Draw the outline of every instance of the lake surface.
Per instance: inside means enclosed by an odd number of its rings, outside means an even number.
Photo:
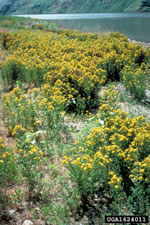
[[[84,13],[80,14],[52,14],[30,15],[22,15],[25,17],[35,18],[40,19],[49,20],[53,22],[54,23],[59,24],[64,28],[70,29],[74,29],[89,32],[118,32],[122,33],[126,35],[131,39],[134,39],[138,41],[149,42],[150,42],[150,13]]]

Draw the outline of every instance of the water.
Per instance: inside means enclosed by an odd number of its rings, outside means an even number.
[[[80,14],[55,14],[27,15],[23,15],[26,17],[48,20],[52,21],[54,23],[59,24],[64,28],[71,29],[75,30],[73,29],[89,32],[118,32],[122,33],[126,35],[131,39],[134,39],[138,41],[149,42],[150,42],[150,13],[84,13]]]

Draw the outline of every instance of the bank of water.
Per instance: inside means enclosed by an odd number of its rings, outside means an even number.
[[[85,13],[81,14],[55,14],[27,15],[23,15],[24,17],[28,17],[40,19],[49,20],[53,22],[53,23],[60,24],[63,28],[70,29],[74,29],[89,32],[118,32],[122,33],[126,35],[131,39],[134,39],[138,41],[146,42],[150,42],[150,13]]]

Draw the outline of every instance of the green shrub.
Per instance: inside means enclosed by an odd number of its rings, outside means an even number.
[[[8,148],[4,143],[4,139],[0,137],[0,190],[1,192],[1,188],[7,186],[8,183],[11,182],[13,183],[15,179],[16,173],[16,167],[17,169],[15,162],[14,155],[11,148]]]
[[[125,69],[123,73],[123,83],[126,88],[126,89],[131,95],[132,96],[139,101],[140,101],[145,98],[148,81],[148,78],[146,68],[144,70],[140,68],[135,68],[135,70],[133,66],[133,68]]]
[[[107,207],[111,210],[111,215],[117,212],[123,214],[125,209],[127,210],[129,214],[139,215],[148,213],[149,208],[148,203],[150,200],[149,196],[150,184],[149,175],[150,177],[150,156],[149,152],[150,146],[150,124],[144,118],[140,116],[132,119],[128,118],[126,113],[119,110],[114,110],[107,101],[106,104],[102,104],[97,118],[99,125],[98,127],[93,129],[90,134],[81,140],[75,142],[71,149],[66,150],[63,162],[69,170],[71,179],[78,190],[80,194],[81,201],[85,204],[91,203],[91,200],[97,199],[98,200],[101,208],[103,203],[102,198],[108,203]]]

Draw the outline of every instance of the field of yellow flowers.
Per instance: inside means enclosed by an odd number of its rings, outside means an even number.
[[[127,37],[119,33],[101,34],[91,34],[59,29],[58,31],[43,30],[43,24],[36,24],[30,29],[21,29],[15,32],[1,33],[1,57],[0,65],[2,80],[5,89],[1,97],[1,105],[3,126],[8,129],[8,135],[15,140],[15,146],[9,147],[5,144],[6,140],[0,137],[0,199],[3,203],[0,207],[0,222],[3,217],[3,212],[13,204],[12,197],[5,195],[3,190],[10,185],[18,184],[15,204],[19,207],[21,199],[26,199],[32,220],[36,221],[40,219],[47,224],[74,224],[73,221],[77,220],[81,222],[84,217],[83,224],[104,224],[104,216],[109,215],[132,215],[137,216],[146,215],[150,217],[150,122],[142,116],[131,117],[125,112],[119,109],[120,94],[111,83],[121,82],[129,96],[140,104],[146,99],[146,92],[148,85],[148,76],[150,57],[150,50],[142,47],[142,45],[129,42]],[[74,131],[69,122],[79,117],[86,128]],[[22,183],[25,191],[21,192],[19,188]],[[36,210],[38,204],[38,213]]]

